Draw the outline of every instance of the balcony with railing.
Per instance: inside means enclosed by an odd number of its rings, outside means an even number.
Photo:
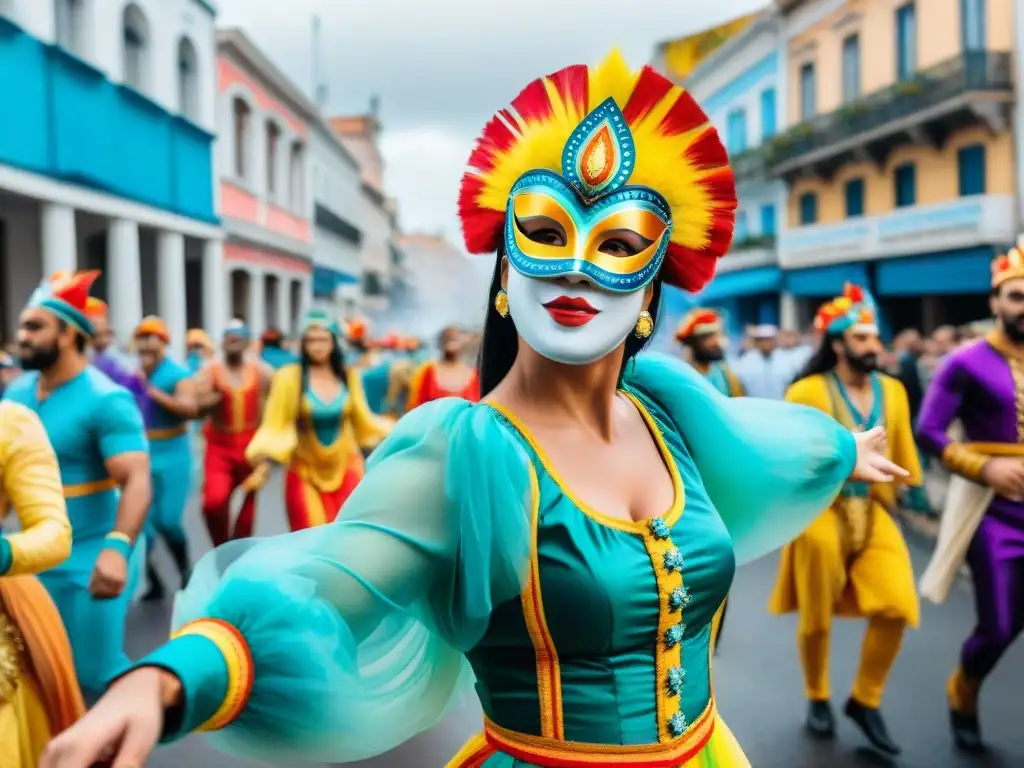
[[[729,251],[719,262],[716,270],[719,274],[723,273],[734,272],[760,267],[777,265],[778,261],[776,246],[776,237],[772,235],[757,235],[747,237],[734,241]]]
[[[3,118],[0,122],[0,163],[101,191],[200,220],[217,221],[214,209],[212,150],[214,136],[185,119],[173,114],[129,86],[112,82],[101,71],[58,46],[38,40],[6,18],[0,17],[0,77],[8,86],[4,95]]]
[[[881,165],[895,147],[912,143],[926,143],[939,148],[952,132],[983,121],[998,130],[1006,127],[1013,86],[1011,54],[1004,52],[968,51],[921,72],[911,78],[847,104],[835,111],[799,124],[773,139],[766,148],[766,161],[769,173],[786,179],[811,169],[817,175],[829,177],[839,165],[868,158]]]

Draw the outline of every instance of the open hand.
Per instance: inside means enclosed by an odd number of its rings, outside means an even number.
[[[853,471],[849,479],[856,482],[883,483],[891,482],[896,479],[909,477],[909,473],[887,458],[887,437],[884,428],[876,427],[866,432],[854,434],[857,450],[856,463]]]
[[[127,561],[121,553],[113,549],[106,548],[102,550],[94,566],[89,587],[90,594],[97,599],[112,599],[121,595],[127,582]]]
[[[114,768],[139,768],[145,764],[161,736],[165,709],[175,704],[181,693],[180,684],[174,676],[164,670],[148,667],[131,672],[115,682],[95,706],[71,727],[50,741],[41,757],[40,768],[90,768],[95,765],[108,765]]]
[[[270,474],[270,465],[264,462],[257,465],[249,475],[243,482],[241,487],[248,492],[253,492],[261,490],[269,480]]]

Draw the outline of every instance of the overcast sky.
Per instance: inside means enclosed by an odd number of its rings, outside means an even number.
[[[570,64],[597,62],[616,44],[635,67],[649,62],[657,41],[679,37],[767,5],[766,0],[519,0],[512,2],[480,0],[217,0],[220,25],[243,27],[308,94],[313,92],[312,18],[318,13],[322,20],[321,68],[328,91],[328,114],[365,112],[372,93],[380,96],[387,192],[399,199],[401,226],[407,231],[441,231],[459,242],[454,212],[459,180],[475,136],[494,112],[507,104],[530,79]]]

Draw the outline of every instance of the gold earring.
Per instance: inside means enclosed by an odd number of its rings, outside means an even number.
[[[507,317],[509,313],[509,307],[507,293],[502,288],[496,295],[494,301],[494,307],[498,314],[503,318]]]
[[[653,316],[646,310],[642,310],[639,315],[635,326],[634,333],[636,337],[643,339],[650,337],[654,329]]]

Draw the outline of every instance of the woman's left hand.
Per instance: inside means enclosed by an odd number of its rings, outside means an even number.
[[[876,427],[866,432],[854,433],[857,451],[855,467],[849,479],[857,482],[884,483],[891,482],[896,479],[909,477],[909,473],[886,457],[887,437],[884,428]]]

